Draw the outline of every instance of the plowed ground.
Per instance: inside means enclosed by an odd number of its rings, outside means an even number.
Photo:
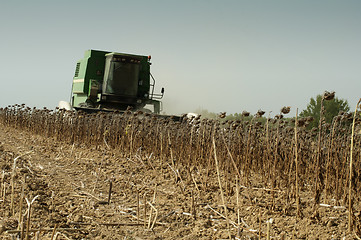
[[[70,145],[17,130],[7,128],[0,124],[0,165],[1,169],[0,222],[0,239],[20,238],[20,234],[11,230],[22,229],[18,222],[20,210],[23,216],[28,208],[27,202],[34,200],[31,208],[30,239],[51,239],[55,227],[54,235],[59,239],[228,239],[230,234],[233,239],[265,239],[268,233],[271,239],[351,239],[356,238],[354,233],[347,233],[347,209],[332,201],[326,206],[319,206],[319,216],[312,216],[312,194],[306,186],[301,189],[301,208],[304,218],[297,218],[294,200],[285,198],[287,192],[293,189],[277,189],[273,192],[257,183],[257,176],[253,177],[250,185],[240,187],[239,196],[239,219],[237,212],[236,186],[223,186],[227,208],[227,213],[223,207],[215,168],[207,172],[199,167],[186,167],[174,164],[169,159],[158,159],[140,152],[130,157],[125,157],[122,153],[99,146]],[[24,190],[24,199],[20,207],[22,187]],[[229,219],[228,225],[224,217],[226,214]],[[222,183],[225,176],[221,174]],[[270,218],[272,223],[266,223]],[[109,191],[111,195],[109,202]]]

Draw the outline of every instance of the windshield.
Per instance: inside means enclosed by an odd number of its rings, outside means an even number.
[[[123,96],[137,96],[139,73],[139,64],[135,63],[126,62],[118,61],[113,61],[109,58],[108,60],[107,58],[105,79],[103,89],[104,89],[104,93],[109,94],[113,94]]]

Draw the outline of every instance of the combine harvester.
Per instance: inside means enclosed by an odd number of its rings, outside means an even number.
[[[83,58],[77,62],[72,87],[71,102],[59,101],[59,108],[64,108],[68,110],[81,110],[89,113],[101,111],[124,113],[128,109],[134,111],[153,112],[157,117],[168,118],[178,121],[182,118],[180,116],[160,115],[162,108],[161,100],[164,94],[164,87],[159,94],[154,93],[155,84],[155,80],[150,72],[151,56],[146,56],[129,54],[94,50],[87,50]]]

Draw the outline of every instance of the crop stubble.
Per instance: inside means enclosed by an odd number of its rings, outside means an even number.
[[[0,195],[2,207],[1,212],[4,217],[1,226],[3,232],[9,236],[16,230],[26,236],[50,239],[58,233],[57,238],[90,238],[108,239],[137,237],[145,239],[197,239],[227,238],[254,239],[270,237],[281,238],[337,238],[360,235],[360,194],[361,186],[360,135],[356,133],[352,141],[353,146],[352,171],[350,176],[350,151],[353,114],[342,113],[334,118],[332,124],[325,123],[321,120],[318,129],[306,130],[305,126],[313,119],[308,118],[284,119],[282,114],[288,114],[286,107],[273,119],[267,118],[265,123],[260,122],[262,111],[249,118],[245,112],[243,119],[234,121],[223,121],[197,118],[175,122],[141,112],[84,114],[60,110],[30,109],[23,105],[15,105],[0,110],[1,129],[4,134],[1,154],[2,174]],[[355,112],[356,130],[360,123],[359,113]],[[350,225],[347,209],[350,205],[352,221]],[[32,209],[31,219],[27,209]]]

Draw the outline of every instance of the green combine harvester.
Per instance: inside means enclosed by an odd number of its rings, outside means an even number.
[[[133,111],[140,110],[154,113],[159,115],[162,110],[161,99],[164,93],[163,87],[160,94],[154,94],[155,80],[150,72],[151,56],[145,56],[121,53],[93,50],[87,50],[83,59],[79,60],[76,65],[76,68],[72,86],[72,93],[70,105],[77,110],[82,110],[86,112],[107,111],[123,111],[130,109]]]

